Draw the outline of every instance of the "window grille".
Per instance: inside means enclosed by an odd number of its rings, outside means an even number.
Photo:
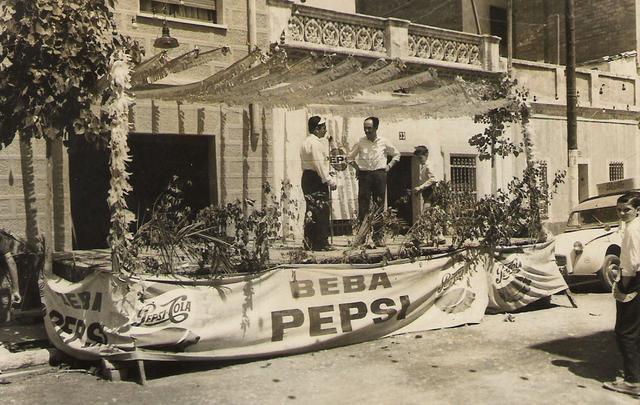
[[[143,12],[156,14],[160,17],[165,15],[172,17],[213,23],[217,23],[216,8],[216,0],[164,0],[160,1],[152,0],[140,0],[140,11]]]
[[[452,191],[456,193],[469,193],[475,198],[477,193],[476,184],[476,161],[475,156],[450,156],[451,182]]]
[[[621,162],[612,162],[610,163],[609,164],[609,181],[614,181],[624,179],[624,164]]]

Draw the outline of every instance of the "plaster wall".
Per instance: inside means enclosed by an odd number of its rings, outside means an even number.
[[[0,227],[19,237],[25,238],[26,217],[20,158],[20,140],[16,137],[12,143],[0,152]],[[47,193],[46,160],[45,141],[36,139],[32,141],[34,158],[34,171],[36,187],[36,205],[38,212],[38,221],[41,233],[48,234],[50,229],[48,219],[46,200]]]
[[[624,162],[625,177],[640,178],[640,166],[638,162],[638,139],[639,131],[636,122],[629,120],[599,120],[580,117],[578,121],[578,139],[579,153],[578,164],[588,164],[588,175],[587,184],[590,197],[597,195],[596,184],[609,181],[609,162]],[[537,115],[532,118],[531,123],[534,130],[533,138],[535,159],[545,161],[547,165],[548,180],[552,182],[555,171],[567,170],[567,154],[566,121],[563,116]],[[548,222],[556,225],[555,230],[561,230],[566,222],[571,207],[568,206],[569,194],[568,185],[565,178],[565,183],[559,186],[558,193],[553,198],[549,213]],[[524,166],[524,161],[518,160],[516,166],[516,171],[521,171]]]

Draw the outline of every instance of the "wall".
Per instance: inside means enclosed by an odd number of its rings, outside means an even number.
[[[0,151],[0,227],[20,237],[25,237],[25,222],[26,218],[22,182],[22,173],[20,159],[20,146],[17,136],[8,147]],[[47,220],[46,191],[47,184],[45,142],[37,139],[32,142],[34,154],[34,170],[36,185],[36,202],[40,232],[47,234],[49,230],[49,224]]]
[[[218,179],[211,179],[211,187],[217,187],[216,193],[222,202],[241,199],[246,195],[260,203],[263,182],[271,177],[270,155],[271,135],[270,112],[259,110],[257,137],[251,137],[248,121],[248,106],[224,107],[219,105],[185,104],[145,100],[136,100],[131,113],[131,132],[154,134],[215,135],[215,150],[210,151],[210,171],[218,174]],[[172,34],[180,41],[180,47],[168,51],[169,57],[175,57],[197,47],[203,51],[223,46],[230,46],[232,53],[210,63],[173,76],[168,80],[174,83],[186,83],[201,80],[226,67],[248,54],[247,1],[217,0],[220,16],[216,24],[167,20]],[[18,145],[17,141],[3,152],[0,161],[0,226],[24,236],[24,209]],[[163,16],[154,17],[140,13],[138,0],[121,0],[117,2],[116,18],[120,32],[140,42],[146,51],[145,60],[159,50],[153,48],[153,42],[160,34]],[[54,191],[57,197],[54,202],[58,211],[55,217],[57,233],[56,238],[67,249],[71,249],[71,222],[69,188],[68,156],[65,148],[58,152],[56,163],[63,176],[60,187]],[[43,142],[36,141],[36,172],[38,188],[37,196],[41,230],[46,233],[48,225],[45,201],[46,174]],[[257,18],[257,45],[264,49],[268,49],[269,39],[266,0],[256,0]]]
[[[463,2],[468,0],[424,0],[407,2],[406,0],[357,0],[356,4],[357,12],[363,14],[386,17],[392,17],[409,20],[415,23],[460,31],[463,31]]]
[[[586,0],[575,2],[576,44],[576,58],[578,62],[588,61],[607,55],[613,55],[637,49],[636,30],[636,0]],[[564,64],[565,59],[564,2],[555,0],[515,0],[514,5],[514,53],[516,57],[529,60],[557,62],[556,54],[559,40],[560,62]],[[560,32],[557,36],[557,22],[555,14],[560,14]]]
[[[490,34],[490,7],[492,6],[507,9],[507,0],[475,0],[476,8],[481,31],[481,34]],[[471,0],[462,0],[463,8],[462,6],[463,14],[463,31],[478,34],[473,8],[471,5]]]
[[[260,201],[265,172],[269,170],[268,162],[263,164],[264,153],[269,154],[262,145],[270,146],[268,112],[259,111],[258,123],[266,125],[256,129],[258,137],[250,138],[249,106],[229,107],[201,104],[183,104],[178,107],[177,103],[157,101],[153,106],[158,115],[154,118],[150,100],[137,100],[133,115],[135,132],[144,133],[216,135],[216,155],[210,157],[210,164],[216,165],[218,194],[222,203],[242,198],[244,186],[250,198]],[[186,83],[201,80],[222,69],[245,56],[248,51],[247,1],[218,0],[217,5],[220,12],[217,24],[182,23],[169,21],[172,35],[180,41],[180,47],[169,51],[169,56],[174,57],[191,50],[196,46],[203,51],[223,46],[229,46],[232,52],[210,63],[172,76],[171,81],[178,83]],[[118,2],[119,21],[122,31],[144,44],[147,51],[146,59],[158,50],[153,48],[153,42],[160,33],[161,21],[138,14],[138,0],[122,0]],[[257,20],[257,43],[263,49],[267,49],[270,42],[268,13],[265,0],[256,0]],[[137,23],[135,27],[130,22],[135,17]]]
[[[356,13],[356,0],[293,0],[294,2],[299,4],[301,3],[309,6],[331,10],[340,12],[349,13]]]

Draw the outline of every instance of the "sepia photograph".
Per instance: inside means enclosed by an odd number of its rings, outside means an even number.
[[[635,404],[640,395],[640,0],[0,0],[0,404],[333,404],[337,405],[510,404]]]

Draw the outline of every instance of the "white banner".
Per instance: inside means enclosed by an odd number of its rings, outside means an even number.
[[[357,343],[395,334],[436,329],[480,322],[488,305],[500,306],[507,302],[506,310],[531,302],[530,298],[514,300],[501,292],[523,277],[527,286],[537,286],[535,296],[545,295],[545,284],[527,279],[548,271],[559,274],[557,268],[535,268],[537,255],[552,255],[552,250],[534,249],[532,254],[510,256],[485,268],[488,261],[482,260],[473,266],[448,255],[428,260],[391,262],[385,265],[306,265],[286,266],[259,274],[212,280],[144,279],[120,280],[107,273],[96,273],[75,284],[53,275],[45,280],[43,294],[46,310],[45,324],[49,337],[58,348],[77,358],[88,359],[107,357],[116,360],[228,359],[298,353]],[[516,257],[522,263],[518,272],[510,270]],[[548,294],[555,292],[555,284]],[[529,292],[522,296],[533,297]],[[558,281],[554,274],[550,279]]]

